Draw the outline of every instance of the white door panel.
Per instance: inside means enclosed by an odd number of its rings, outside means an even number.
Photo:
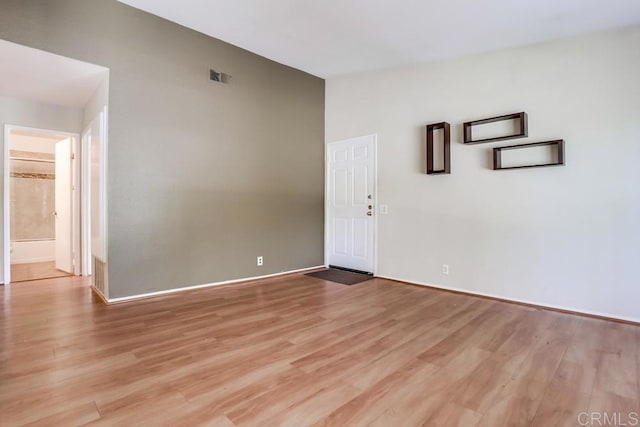
[[[375,135],[341,142],[328,144],[328,186],[327,190],[328,216],[328,264],[336,266],[369,272],[374,271],[374,231],[375,163]]]
[[[361,259],[366,260],[368,253],[368,243],[367,239],[368,235],[368,219],[358,218],[354,218],[352,222],[353,224],[353,256]]]
[[[334,221],[334,253],[345,257],[348,253],[348,219],[342,218],[335,218]]]
[[[344,207],[347,205],[348,195],[348,171],[345,167],[345,169],[338,169],[334,170],[334,187],[333,200],[334,206]]]
[[[353,190],[352,194],[353,200],[353,206],[363,206],[367,205],[367,198],[369,194],[368,189],[370,186],[368,180],[367,165],[355,165],[353,169]]]
[[[71,180],[72,176],[71,153],[71,139],[66,139],[56,143],[55,152],[55,260],[56,268],[69,273],[73,273],[72,248],[72,199]]]
[[[348,155],[348,149],[344,148],[346,149],[337,149],[335,150],[333,158],[335,162],[343,162],[347,161]]]

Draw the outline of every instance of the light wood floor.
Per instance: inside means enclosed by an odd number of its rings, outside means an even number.
[[[352,286],[339,285],[304,276],[291,276],[238,286],[207,289],[107,307],[93,297],[84,279],[74,277],[0,287],[0,331],[0,426],[29,424],[62,426],[89,423],[108,425],[200,425],[303,426],[307,425],[454,426],[575,426],[582,411],[639,412],[639,327],[541,310],[417,287],[379,279]]]
[[[35,280],[71,276],[69,273],[56,269],[55,262],[40,262],[37,263],[11,264],[11,281],[12,283]]]

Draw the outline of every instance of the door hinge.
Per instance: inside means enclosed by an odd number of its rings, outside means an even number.
[[[71,157],[70,155],[71,160],[75,160],[75,154],[73,153],[71,153]]]

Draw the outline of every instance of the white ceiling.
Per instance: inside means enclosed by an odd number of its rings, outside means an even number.
[[[323,0],[180,0],[119,0],[128,4],[282,63],[324,78],[350,73],[394,67],[533,43],[640,23],[640,0]]]
[[[23,98],[44,103],[79,108],[85,105],[102,81],[108,74],[108,69],[97,65],[87,63],[13,43],[0,39],[0,92],[0,96]]]

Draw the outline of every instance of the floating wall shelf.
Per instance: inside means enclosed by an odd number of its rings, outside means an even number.
[[[450,174],[450,124],[446,122],[440,122],[442,123],[431,124],[426,126],[427,134],[427,174]],[[438,129],[443,129],[443,169],[434,169],[434,131]]]
[[[525,144],[500,147],[493,148],[493,170],[499,170],[514,169],[553,166],[561,166],[565,164],[565,157],[564,140],[556,140]],[[549,146],[551,149],[556,148],[556,161],[554,162],[533,164],[514,166],[510,166],[502,167],[502,152],[504,151],[520,149],[525,149],[535,147],[541,147],[544,146]]]
[[[528,136],[528,118],[525,112],[516,113],[484,119],[467,122],[464,123],[464,144],[474,144],[498,141],[510,139],[523,138]],[[472,134],[472,130],[473,126],[487,124],[502,121],[507,121],[509,120],[518,120],[519,130],[517,133],[503,136],[474,140]]]

